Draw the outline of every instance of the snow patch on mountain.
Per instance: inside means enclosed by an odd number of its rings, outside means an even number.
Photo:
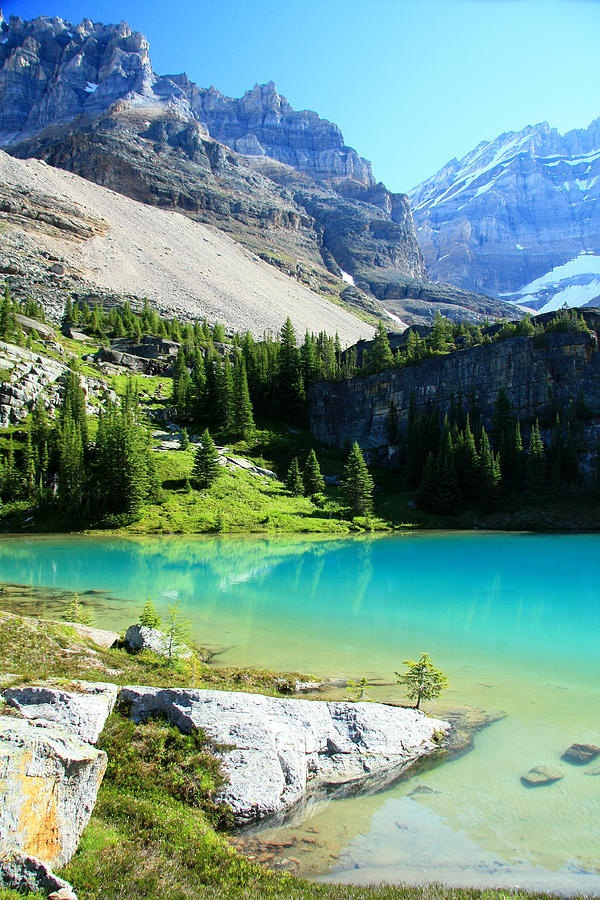
[[[600,255],[583,250],[578,256],[561,265],[553,267],[550,271],[526,285],[516,292],[506,293],[501,296],[512,303],[528,307],[540,313],[555,311],[564,306],[579,307],[587,305],[600,305]]]

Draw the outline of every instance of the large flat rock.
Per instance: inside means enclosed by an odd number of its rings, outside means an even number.
[[[369,781],[377,788],[395,779],[416,760],[438,748],[435,737],[450,730],[448,723],[428,717],[419,711],[371,703],[332,702],[272,698],[261,695],[207,690],[161,689],[146,687],[126,687],[121,690],[120,701],[129,705],[134,721],[143,721],[152,716],[162,715],[185,732],[201,729],[217,742],[227,746],[222,755],[229,782],[220,797],[231,806],[239,824],[284,814],[311,793],[331,785],[356,784]]]
[[[0,716],[0,852],[15,850],[40,859],[53,868],[65,865],[74,854],[81,834],[90,817],[107,763],[106,755],[58,725],[44,726],[10,716]]]

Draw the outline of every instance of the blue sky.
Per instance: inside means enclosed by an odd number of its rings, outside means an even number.
[[[148,37],[154,69],[160,74],[184,71],[201,86],[213,84],[228,96],[239,96],[257,82],[273,80],[295,108],[310,108],[339,125],[347,143],[373,162],[374,176],[395,191],[406,191],[435,172],[453,157],[460,157],[483,140],[545,120],[562,132],[587,125],[600,114],[600,0],[301,0],[262,0],[256,4],[245,0],[171,0],[167,3],[154,0],[3,0],[4,16],[58,15],[74,23],[86,17],[107,23],[125,20]]]

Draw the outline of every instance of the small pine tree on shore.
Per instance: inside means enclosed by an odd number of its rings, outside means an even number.
[[[65,610],[63,618],[68,622],[91,626],[93,620],[91,614],[83,608],[80,602],[78,594],[73,594]]]
[[[312,496],[324,492],[325,483],[323,478],[315,451],[311,449],[308,455],[304,468],[302,478],[304,487],[304,491],[307,496]]]
[[[403,661],[408,670],[403,673],[395,673],[399,683],[406,686],[408,699],[415,701],[415,709],[419,709],[422,700],[429,700],[437,698],[448,685],[448,680],[444,673],[434,667],[428,652],[422,652],[418,661],[410,660]]]
[[[158,614],[150,597],[148,597],[141,612],[139,620],[140,625],[150,628],[157,629],[160,627],[161,622],[161,618]]]
[[[167,640],[167,657],[170,664],[179,657],[182,649],[182,645],[188,640],[191,629],[191,622],[182,616],[177,603],[168,606],[167,620],[165,624],[164,632]]]
[[[371,514],[373,507],[373,495],[374,485],[358,443],[356,441],[350,451],[345,467],[344,473],[343,488],[351,516],[367,516]]]
[[[196,451],[192,477],[195,486],[201,489],[206,489],[214,482],[220,473],[219,456],[217,449],[208,429],[206,429],[201,436],[200,443]]]
[[[302,477],[299,466],[298,458],[294,457],[292,460],[286,476],[286,485],[291,494],[295,496],[302,496],[304,493],[304,486]]]

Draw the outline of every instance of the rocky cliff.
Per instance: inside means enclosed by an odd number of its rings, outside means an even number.
[[[593,334],[573,331],[545,334],[542,341],[524,337],[516,337],[424,360],[420,365],[390,369],[378,374],[336,383],[321,383],[311,389],[310,426],[316,437],[330,445],[344,447],[355,441],[385,459],[389,444],[387,424],[391,400],[395,404],[401,431],[407,426],[411,396],[415,399],[417,412],[437,409],[442,417],[457,400],[466,400],[479,411],[488,427],[499,391],[504,389],[520,421],[539,419],[556,404],[561,408],[567,408],[572,400],[580,396],[594,416],[600,416],[600,353],[598,347],[600,312],[587,311],[585,316]]]
[[[404,317],[403,297],[413,298],[428,283],[408,200],[375,183],[369,163],[345,145],[339,128],[311,111],[295,111],[272,83],[255,87],[238,100],[225,97],[213,88],[201,89],[183,75],[159,76],[153,71],[145,38],[125,25],[102,25],[85,20],[76,27],[60,19],[43,17],[27,22],[15,17],[4,23],[0,49],[0,144],[14,156],[34,156],[148,204],[174,209],[226,231],[271,264],[320,292],[385,316],[385,300],[390,284],[397,294],[393,315]],[[474,307],[464,294],[455,301],[467,315],[498,315],[497,304],[479,297]],[[427,299],[418,311],[406,309],[406,321],[430,320],[435,303]]]
[[[546,123],[501,135],[493,141],[482,143],[461,160],[453,160],[410,193],[419,240],[431,278],[450,282],[464,288],[523,302],[535,309],[546,311],[559,308],[564,302],[578,307],[600,295],[600,118],[586,128],[561,134]]]

